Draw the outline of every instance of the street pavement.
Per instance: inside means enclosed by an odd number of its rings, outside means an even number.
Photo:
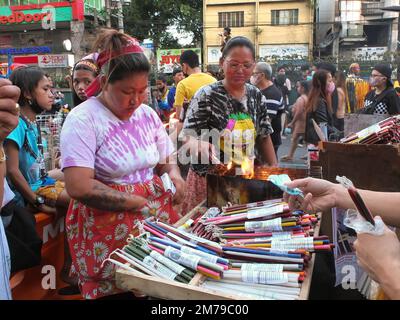
[[[282,144],[279,148],[278,151],[278,155],[279,167],[305,169],[307,168],[307,161],[300,158],[304,156],[307,154],[306,144],[305,143],[302,147],[298,147],[296,150],[293,161],[285,161],[287,162],[280,161],[281,157],[288,154],[290,148],[291,140],[291,134],[288,134],[282,138]]]

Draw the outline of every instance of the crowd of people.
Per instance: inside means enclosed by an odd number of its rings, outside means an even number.
[[[107,29],[97,39],[92,53],[75,64],[71,78],[74,106],[62,127],[60,168],[46,173],[43,163],[43,144],[36,116],[51,108],[55,99],[49,77],[37,67],[20,67],[13,72],[9,80],[0,79],[0,141],[2,145],[0,156],[0,176],[3,180],[0,190],[3,207],[0,223],[1,259],[5,265],[5,278],[18,269],[18,258],[5,234],[20,210],[32,218],[32,213],[43,212],[65,219],[67,245],[64,254],[63,280],[73,286],[78,285],[80,294],[87,299],[97,299],[120,293],[114,282],[115,266],[105,260],[110,253],[124,245],[129,234],[138,234],[140,221],[151,216],[168,223],[175,222],[206,198],[207,186],[205,176],[212,166],[222,160],[238,165],[250,155],[258,165],[278,166],[277,154],[286,126],[292,130],[291,148],[281,161],[292,161],[299,141],[317,145],[321,138],[316,126],[325,124],[327,138],[343,136],[344,118],[347,103],[346,78],[330,63],[320,63],[310,68],[302,68],[303,78],[295,81],[298,97],[292,107],[289,98],[292,86],[284,67],[278,68],[276,77],[270,64],[256,61],[254,44],[244,36],[231,37],[228,29],[222,37],[221,80],[201,71],[198,54],[190,50],[184,51],[180,57],[180,66],[173,71],[174,86],[168,88],[166,77],[160,75],[152,92],[157,102],[155,109],[147,105],[151,66],[137,40],[125,34]],[[400,244],[388,228],[382,238],[360,234],[356,246],[359,262],[381,285],[391,298],[400,298],[399,272],[392,272],[400,267]],[[290,206],[314,211],[335,207],[351,208],[351,202],[340,187],[322,180],[307,179],[292,182],[291,187],[300,187],[307,196],[303,199],[287,196]],[[370,80],[371,90],[365,98],[363,114],[400,114],[399,98],[393,86],[390,66],[379,64],[372,71]],[[373,210],[390,226],[400,226],[399,215],[393,212],[400,196],[366,191],[362,193]],[[179,121],[179,137],[192,159],[207,159],[203,162],[192,161],[185,181],[178,166],[177,152],[163,124],[172,117]],[[161,177],[166,172],[176,187],[176,193],[164,189]],[[8,284],[1,282],[0,298],[12,298]],[[221,132],[217,143],[203,132]],[[40,252],[41,243],[31,239]],[[356,66],[352,66],[351,72],[357,72]]]

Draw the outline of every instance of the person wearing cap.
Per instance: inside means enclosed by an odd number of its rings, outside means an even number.
[[[369,92],[365,97],[364,108],[360,110],[360,113],[365,114],[373,114],[394,115],[400,113],[400,102],[391,80],[392,70],[390,66],[386,64],[377,64],[373,69],[369,80],[370,84],[374,89]]]

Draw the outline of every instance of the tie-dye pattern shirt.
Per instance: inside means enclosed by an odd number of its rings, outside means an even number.
[[[62,165],[63,169],[70,167],[82,167],[94,169],[95,173],[95,178],[107,184],[119,184],[123,185],[139,183],[150,180],[154,174],[154,167],[161,161],[165,159],[174,152],[174,147],[161,121],[155,111],[143,104],[135,111],[129,120],[123,121],[119,119],[96,98],[90,98],[71,111],[64,124],[61,134],[61,145]]]

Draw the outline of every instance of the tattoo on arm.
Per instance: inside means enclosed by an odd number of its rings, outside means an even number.
[[[116,212],[127,211],[135,209],[132,205],[132,195],[115,190],[111,188],[96,180],[93,180],[92,191],[88,194],[84,195],[79,201],[88,206],[99,210],[110,211]]]

